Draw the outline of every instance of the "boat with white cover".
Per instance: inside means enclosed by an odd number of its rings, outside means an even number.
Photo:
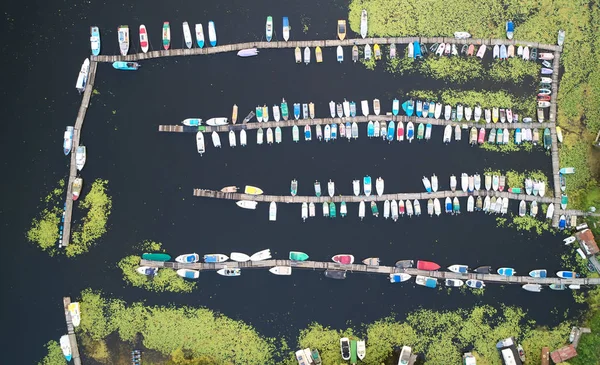
[[[271,254],[270,249],[267,249],[257,252],[250,256],[250,261],[261,261],[269,259],[272,257]]]
[[[381,177],[378,177],[377,181],[376,179],[376,191],[378,196],[382,196],[384,191],[384,181]]]
[[[291,275],[292,271],[292,267],[288,266],[276,266],[269,269],[269,270],[272,274],[284,276],[288,276]]]
[[[247,255],[247,254],[236,252],[232,252],[230,255],[230,257],[232,261],[241,262],[245,262],[250,261],[250,256]]]

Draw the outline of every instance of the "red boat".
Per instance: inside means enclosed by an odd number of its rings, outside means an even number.
[[[432,271],[440,269],[440,265],[437,264],[433,262],[427,261],[418,260],[417,263],[417,269],[423,270]]]
[[[397,130],[397,139],[398,141],[402,141],[404,138],[404,129],[403,124],[401,121],[398,125]]]
[[[483,144],[485,140],[485,130],[484,128],[480,128],[478,138],[478,144]]]
[[[337,263],[347,265],[352,264],[354,261],[354,257],[353,255],[345,254],[339,254],[332,257],[332,260]]]
[[[549,95],[542,94],[538,94],[537,96],[537,100],[540,101],[549,101],[551,100],[551,96]]]

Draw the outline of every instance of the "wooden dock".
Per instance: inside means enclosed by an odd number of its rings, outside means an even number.
[[[72,322],[70,313],[68,309],[69,304],[71,304],[71,300],[70,297],[63,297],[63,303],[66,322],[67,327],[68,335],[70,342],[72,354],[72,360],[75,365],[81,365],[81,360],[78,348],[77,340],[74,331],[74,327]]]
[[[70,166],[69,175],[66,192],[65,219],[64,220],[62,246],[67,246],[70,242],[73,203],[72,194],[72,185],[74,180],[77,176],[76,159],[76,150],[79,145],[82,127],[90,101],[92,94],[97,68],[97,62],[91,60],[87,83],[83,95],[82,100],[74,127],[73,136],[73,143],[70,156]]]
[[[297,47],[303,48],[307,47],[314,48],[318,46],[322,48],[342,46],[343,47],[351,47],[355,45],[377,44],[381,45],[390,44],[406,44],[418,41],[425,44],[442,43],[486,45],[527,45],[531,48],[538,48],[538,52],[542,50],[553,52],[559,52],[563,50],[561,46],[521,40],[495,39],[475,39],[471,38],[467,39],[457,39],[453,37],[373,37],[364,39],[360,38],[340,40],[336,39],[330,40],[282,41],[274,41],[270,42],[262,41],[248,42],[201,48],[160,50],[143,53],[132,54],[124,56],[120,55],[107,55],[91,56],[89,60],[100,62],[131,61],[139,61],[167,57],[207,55],[229,52],[234,52],[239,50],[252,48],[265,49],[293,49]]]
[[[558,147],[558,142],[556,130],[557,100],[559,79],[558,78],[560,63],[560,52],[555,50],[554,55],[553,68],[551,94],[551,101],[549,114],[549,118],[552,141],[551,151],[554,194],[557,199],[561,198],[562,193],[560,189],[560,180],[559,175],[560,163],[560,159]],[[553,226],[557,227],[561,213],[558,208],[556,209],[552,220]]]
[[[277,266],[289,266],[295,269],[330,270],[345,271],[356,273],[367,273],[387,275],[394,273],[407,273],[414,276],[419,275],[427,276],[443,280],[448,279],[458,279],[462,280],[475,279],[482,280],[487,283],[510,284],[539,284],[544,285],[557,284],[572,285],[570,284],[583,285],[600,285],[600,278],[582,278],[564,279],[556,277],[538,278],[534,278],[527,276],[505,276],[494,274],[478,274],[474,273],[462,274],[446,271],[427,271],[414,268],[399,268],[391,266],[369,266],[361,264],[344,265],[333,262],[274,260],[239,262],[207,263],[187,263],[152,261],[142,259],[139,266],[146,266],[159,268],[182,269],[189,269],[203,271],[215,271],[225,267],[230,268],[252,269],[259,268],[271,268]]]
[[[330,202],[339,203],[343,201],[347,203],[359,203],[362,201],[369,202],[373,201],[380,202],[387,200],[413,200],[444,199],[447,197],[467,198],[469,195],[486,197],[484,196],[508,198],[514,200],[536,201],[539,203],[557,203],[556,198],[552,197],[544,197],[522,194],[517,194],[509,192],[478,190],[468,193],[461,190],[453,191],[440,191],[429,193],[425,192],[417,193],[402,193],[384,194],[380,196],[374,194],[369,196],[359,195],[361,196],[349,195],[346,196],[338,195],[331,197],[323,195],[319,197],[313,196],[300,196],[256,195],[252,195],[240,193],[226,193],[219,191],[200,189],[194,189],[193,196],[200,197],[230,200],[248,200],[260,202],[293,203],[293,204]],[[422,206],[422,213],[427,214],[426,207]],[[463,209],[465,212],[466,204]]]
[[[209,133],[214,131],[219,132],[227,132],[231,130],[239,130],[243,129],[248,130],[274,128],[278,127],[282,128],[289,127],[298,126],[301,136],[303,132],[304,125],[327,125],[344,123],[348,122],[353,123],[367,123],[370,121],[385,121],[404,122],[406,131],[406,123],[413,122],[415,126],[415,138],[416,136],[416,130],[419,123],[435,125],[435,126],[458,125],[463,126],[489,129],[494,128],[499,128],[512,130],[518,128],[538,128],[542,129],[554,126],[549,123],[540,123],[536,122],[528,123],[491,123],[487,124],[483,119],[478,122],[462,120],[461,122],[442,119],[426,118],[413,116],[409,117],[405,115],[370,115],[364,116],[336,118],[293,119],[266,122],[258,122],[243,124],[231,124],[220,126],[210,126],[192,127],[181,125],[159,125],[158,130],[160,132],[196,133],[200,130]],[[440,142],[442,139],[442,135],[440,135]],[[468,135],[464,140],[468,140]]]

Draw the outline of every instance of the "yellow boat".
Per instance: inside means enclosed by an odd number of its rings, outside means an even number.
[[[344,40],[346,35],[346,20],[338,20],[338,30],[337,28],[338,37],[340,40]]]
[[[302,57],[300,48],[298,47],[296,47],[295,50],[295,57],[296,63],[301,63],[302,61],[301,57]]]
[[[323,62],[322,53],[321,47],[317,46],[315,51],[316,57],[316,62],[319,63]]]
[[[557,138],[558,142],[563,142],[563,137],[562,130],[561,128],[557,126],[556,129]]]
[[[375,60],[381,60],[381,53],[380,46],[377,44],[375,44],[374,47]]]
[[[237,120],[238,112],[238,107],[235,103],[233,106],[232,114],[232,118],[231,119],[233,124],[236,124]]]
[[[263,194],[263,192],[260,188],[252,186],[245,186],[245,188],[244,193],[250,195],[259,195]]]

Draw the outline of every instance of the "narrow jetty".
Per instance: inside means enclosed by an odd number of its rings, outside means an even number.
[[[252,195],[241,193],[226,193],[219,191],[200,189],[194,189],[193,196],[200,197],[230,200],[248,200],[260,202],[295,203],[295,204],[308,203],[318,203],[329,202],[340,203],[343,201],[347,203],[359,203],[362,201],[369,202],[373,201],[380,202],[387,200],[425,200],[438,198],[443,200],[447,197],[468,197],[469,195],[486,197],[484,196],[508,198],[514,200],[536,201],[540,203],[556,203],[556,198],[552,197],[543,197],[523,194],[519,194],[508,192],[477,190],[470,193],[457,190],[458,191],[440,191],[429,193],[425,192],[415,193],[398,193],[366,196],[362,195],[358,196],[353,195],[341,196],[343,195],[325,196],[295,196],[287,195],[283,196],[273,195]]]
[[[369,115],[367,116],[361,116],[337,118],[294,119],[266,122],[256,122],[244,124],[231,124],[219,126],[207,126],[193,127],[181,125],[159,125],[158,132],[164,132],[195,133],[199,131],[207,132],[227,132],[230,130],[250,130],[262,128],[290,127],[297,126],[302,128],[306,125],[318,125],[337,124],[349,122],[351,123],[356,122],[357,124],[377,121],[412,122],[415,124],[415,130],[419,123],[438,126],[455,125],[488,129],[495,128],[509,129],[511,130],[519,128],[542,128],[551,127],[550,123],[541,123],[537,122],[525,123],[486,123],[482,119],[479,122],[463,120],[459,122],[450,120],[401,115]],[[443,139],[440,134],[440,141]]]
[[[407,273],[414,276],[418,275],[427,276],[443,280],[448,279],[458,279],[462,280],[475,279],[481,280],[487,283],[512,284],[535,284],[548,285],[552,284],[575,285],[600,285],[600,278],[580,278],[566,279],[555,277],[539,278],[535,278],[527,276],[506,276],[494,274],[479,274],[473,273],[463,274],[446,271],[427,271],[414,268],[399,268],[391,266],[369,266],[361,264],[344,265],[333,262],[274,260],[239,262],[205,263],[187,263],[152,261],[142,259],[139,265],[158,268],[183,269],[189,269],[203,271],[215,271],[226,267],[231,268],[251,269],[260,268],[271,268],[277,266],[287,266],[297,269],[327,270],[348,271],[358,273],[368,273],[388,275],[395,273]]]
[[[76,151],[80,141],[81,132],[92,94],[97,68],[97,62],[93,61],[90,62],[90,66],[87,83],[83,95],[82,100],[74,127],[72,147],[70,157],[70,164],[69,177],[67,185],[65,212],[62,246],[67,246],[70,241],[71,226],[73,205],[72,185],[74,180],[77,176],[76,157]]]
[[[72,359],[75,365],[81,365],[81,360],[78,348],[77,340],[74,332],[74,328],[71,317],[68,307],[71,303],[70,297],[63,297],[63,303],[66,322],[68,332],[68,336],[70,341],[72,355]]]
[[[342,46],[343,47],[351,47],[355,45],[377,44],[381,45],[390,44],[408,44],[416,41],[426,44],[442,43],[486,45],[492,46],[498,44],[511,45],[527,45],[532,48],[554,52],[562,52],[561,46],[521,40],[495,39],[490,38],[480,39],[473,38],[465,39],[459,39],[452,37],[375,37],[373,38],[360,38],[340,40],[336,39],[328,40],[284,41],[274,41],[270,42],[262,41],[248,42],[210,47],[186,49],[175,49],[152,51],[145,53],[130,54],[125,56],[119,55],[107,55],[91,56],[91,61],[104,62],[127,61],[129,62],[166,57],[206,55],[238,51],[244,49],[254,48],[263,49],[293,49],[297,47],[303,48],[308,47],[314,48],[318,46],[322,48]]]
[[[550,126],[552,141],[551,151],[552,163],[553,184],[555,193],[554,194],[557,199],[561,197],[562,193],[560,189],[560,180],[559,175],[560,165],[557,134],[556,129],[557,101],[559,79],[558,78],[560,63],[560,52],[555,50],[554,55],[551,94],[551,101],[549,115]],[[556,210],[553,219],[553,226],[558,226],[559,218],[562,213]]]

